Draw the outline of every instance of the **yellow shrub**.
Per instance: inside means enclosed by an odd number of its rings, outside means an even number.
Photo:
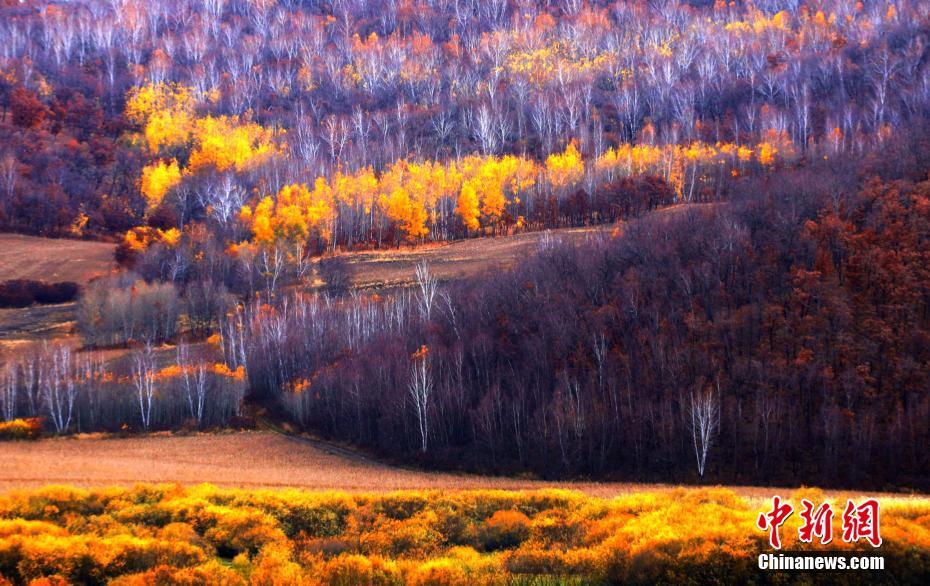
[[[509,549],[517,546],[529,537],[531,521],[526,515],[521,512],[512,510],[502,510],[494,513],[485,523],[481,535],[482,543],[487,550],[503,549]]]
[[[40,436],[43,428],[43,420],[40,418],[30,418],[28,419],[15,419],[8,421],[0,422],[0,440],[12,440],[35,439]]]
[[[359,555],[343,555],[323,563],[318,575],[322,583],[334,586],[353,586],[359,584],[375,586],[398,584],[402,583],[401,576],[395,564],[384,560],[377,556],[367,557]]]
[[[473,583],[465,572],[456,561],[448,559],[438,559],[428,561],[418,566],[408,578],[407,582],[413,586],[468,586]]]
[[[564,491],[513,492],[499,491],[408,491],[386,495],[221,489],[212,486],[142,485],[130,489],[114,488],[95,490],[56,487],[0,494],[0,575],[19,585],[36,580],[127,585],[182,584],[468,584],[628,582],[647,583],[738,583],[757,579],[756,555],[770,551],[765,533],[755,527],[755,517],[768,505],[763,498],[746,499],[727,489],[715,488],[662,490],[626,495],[607,500]],[[888,580],[907,583],[930,567],[930,500],[920,497],[882,498],[882,547]],[[798,547],[796,534],[799,521],[796,514],[781,528],[786,550]],[[867,544],[847,545],[835,539],[827,550],[872,550]],[[802,489],[790,497],[820,501],[824,496],[814,489]],[[814,576],[772,574],[772,580],[813,581]]]

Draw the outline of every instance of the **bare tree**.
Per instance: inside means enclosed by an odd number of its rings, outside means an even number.
[[[422,262],[416,266],[416,281],[418,289],[418,294],[417,299],[420,315],[423,320],[428,321],[431,317],[433,307],[438,289],[438,280],[432,275],[426,262]]]
[[[2,378],[0,378],[0,406],[2,406],[0,413],[4,420],[10,421],[15,418],[16,414],[17,394],[17,368],[15,364],[8,364],[4,370]]]
[[[133,358],[132,375],[132,381],[137,395],[140,418],[144,429],[148,430],[150,426],[155,392],[155,380],[156,376],[154,354],[151,344],[147,343],[143,349],[136,353]]]
[[[43,400],[57,433],[65,433],[69,429],[72,417],[76,395],[75,381],[72,370],[72,358],[70,349],[64,345],[51,349],[50,356],[46,356],[47,363],[40,376],[40,386]]]
[[[693,391],[690,395],[691,432],[699,475],[704,476],[707,457],[716,437],[720,421],[719,398],[719,380],[714,387],[699,393],[696,397]]]
[[[426,453],[428,446],[429,428],[428,413],[433,387],[433,383],[429,360],[425,346],[422,350],[414,355],[410,381],[408,385],[408,391],[416,414],[421,443],[421,452]]]
[[[206,365],[201,359],[195,366],[190,359],[188,346],[182,342],[177,349],[177,363],[181,371],[185,394],[189,413],[199,426],[203,420],[203,416],[206,392]]]

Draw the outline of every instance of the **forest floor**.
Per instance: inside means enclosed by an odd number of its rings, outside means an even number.
[[[623,482],[556,481],[426,471],[397,467],[378,462],[350,449],[323,441],[280,434],[268,430],[184,435],[159,433],[142,436],[110,438],[94,434],[26,441],[0,441],[0,491],[35,488],[51,484],[65,484],[83,487],[132,486],[138,483],[175,483],[186,485],[208,483],[223,487],[260,488],[295,488],[352,492],[380,492],[411,489],[463,490],[474,489],[528,490],[548,488],[570,489],[605,498],[635,492],[673,489],[671,485]],[[777,492],[788,495],[794,488],[727,486],[745,497],[766,498]]]

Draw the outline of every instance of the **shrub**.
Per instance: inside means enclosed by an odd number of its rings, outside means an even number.
[[[37,286],[33,287],[34,298],[37,303],[44,304],[53,304],[69,302],[77,298],[79,291],[79,287],[75,282],[40,283]]]
[[[759,553],[770,551],[764,534],[754,527],[760,505],[724,489],[682,489],[634,493],[608,500],[568,493],[556,503],[543,492],[464,491],[452,493],[409,491],[387,495],[357,495],[287,491],[224,490],[209,486],[142,485],[129,489],[84,490],[56,487],[0,495],[0,575],[17,585],[57,576],[67,583],[113,583],[121,586],[160,584],[335,584],[436,584],[751,583],[762,577],[754,563]],[[930,563],[930,500],[921,497],[885,498],[881,504],[886,570],[881,576],[862,576],[867,583],[923,583]],[[284,522],[278,513],[290,501],[317,517],[325,510],[353,511],[334,537],[306,539],[301,531],[289,539],[282,530]],[[488,549],[512,549],[493,552],[449,545],[446,516],[459,515],[473,525],[472,515],[479,510],[490,513],[479,524],[479,541]],[[763,577],[772,583],[843,581],[841,575],[770,572]],[[418,512],[401,520],[384,514],[400,502],[417,503]],[[782,536],[789,552],[796,549],[797,518],[783,525]],[[855,551],[872,548],[833,543],[826,547],[812,546],[803,549]],[[565,534],[553,526],[563,521],[572,527]],[[342,546],[320,548],[324,539]],[[553,507],[534,513],[544,500]]]
[[[367,557],[359,555],[342,555],[324,563],[319,574],[322,583],[334,586],[354,586],[360,584],[375,586],[381,586],[398,585],[403,583],[398,570],[395,564],[388,562],[377,556]]]
[[[27,307],[34,303],[45,304],[54,304],[72,301],[77,297],[79,290],[78,284],[71,282],[46,283],[42,281],[26,280],[9,280],[0,283],[0,307],[17,308]]]
[[[17,308],[26,307],[30,305],[34,302],[34,297],[31,291],[26,284],[26,281],[5,281],[0,284],[0,307]]]
[[[456,561],[445,559],[429,560],[418,566],[409,579],[407,583],[418,586],[467,586],[474,583]]]
[[[501,510],[494,513],[485,523],[481,533],[482,544],[486,550],[511,549],[518,546],[529,537],[531,524],[530,519],[523,513],[513,510]]]
[[[41,434],[43,429],[44,423],[41,418],[28,418],[26,419],[16,419],[4,422],[0,422],[0,440],[24,440],[37,439]]]

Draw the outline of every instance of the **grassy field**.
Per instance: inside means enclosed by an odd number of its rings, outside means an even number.
[[[50,484],[68,484],[86,487],[113,485],[131,486],[138,482],[170,482],[188,485],[208,482],[219,486],[251,488],[282,487],[356,492],[409,489],[536,489],[555,486],[572,488],[593,495],[608,496],[652,486],[618,483],[557,483],[507,478],[424,472],[393,467],[371,460],[356,452],[326,443],[294,438],[269,431],[251,431],[183,436],[165,434],[112,439],[93,436],[45,439],[31,442],[1,442],[0,448],[3,464],[0,468],[0,490],[15,488],[35,488]]]
[[[118,438],[89,435],[16,442],[0,442],[0,490],[36,488],[51,484],[65,484],[83,487],[108,486],[131,486],[139,482],[193,485],[205,482],[224,487],[247,488],[292,488],[354,492],[421,489],[477,489],[532,490],[555,488],[576,490],[595,497],[608,497],[646,490],[663,490],[670,487],[664,485],[614,482],[550,482],[539,480],[423,471],[392,466],[371,459],[351,449],[321,441],[261,430],[187,435],[156,434]],[[790,493],[795,488],[731,486],[732,490],[744,497],[765,497],[777,492]],[[846,494],[840,491],[827,491],[832,495]]]
[[[541,232],[533,232],[501,237],[485,237],[453,242],[445,244],[347,253],[343,255],[349,264],[352,286],[365,289],[405,286],[413,282],[416,265],[424,261],[428,262],[433,273],[441,280],[446,280],[474,276],[481,273],[510,267],[536,249],[543,238],[554,238],[564,241],[582,241],[587,238],[611,234],[616,227],[610,226],[586,228],[570,228]]]

